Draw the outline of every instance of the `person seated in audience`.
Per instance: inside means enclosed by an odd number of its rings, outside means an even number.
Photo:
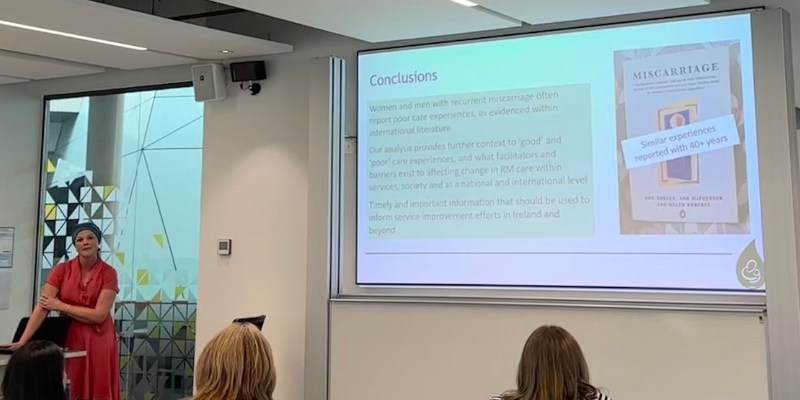
[[[563,328],[556,326],[542,326],[534,331],[527,340],[523,349],[518,367],[517,378],[517,388],[506,392],[500,396],[494,397],[490,400],[609,400],[609,398],[590,383],[589,370],[581,348],[573,336]]]
[[[68,382],[65,370],[65,361],[63,352],[57,345],[48,341],[32,341],[17,349],[10,358],[4,373],[1,392],[3,400],[69,400]]]
[[[201,352],[195,373],[196,393],[193,400],[273,400],[273,394],[276,384],[276,372],[270,344],[257,327],[250,323],[234,323],[216,334]]]

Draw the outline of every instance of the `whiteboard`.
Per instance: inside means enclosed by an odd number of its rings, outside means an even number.
[[[484,399],[513,387],[517,362],[524,343],[531,331],[543,324],[561,325],[573,333],[582,346],[590,367],[593,383],[607,389],[613,400],[768,400],[767,364],[764,327],[756,315],[574,308],[541,308],[463,305],[399,304],[356,302],[334,302],[332,306],[330,341],[330,400],[400,400],[423,399],[451,400]]]

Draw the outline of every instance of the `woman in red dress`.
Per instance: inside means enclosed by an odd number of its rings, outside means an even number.
[[[71,260],[58,265],[52,270],[42,291],[42,295],[32,314],[21,340],[11,347],[23,346],[32,336],[51,310],[74,319],[69,332],[66,344],[68,350],[87,350],[87,357],[67,359],[67,374],[71,382],[71,400],[121,400],[119,353],[116,331],[111,312],[116,296],[119,291],[116,270],[99,257],[99,240],[102,234],[99,228],[90,222],[75,226],[73,233],[73,243],[79,255]]]

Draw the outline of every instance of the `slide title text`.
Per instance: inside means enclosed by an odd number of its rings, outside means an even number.
[[[434,82],[438,80],[438,72],[421,72],[415,71],[412,73],[398,73],[391,75],[372,75],[369,80],[370,86],[387,86],[407,84],[430,82]]]

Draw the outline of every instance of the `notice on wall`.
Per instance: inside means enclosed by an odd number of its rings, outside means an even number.
[[[11,268],[13,265],[14,241],[15,229],[11,227],[0,227],[0,268]]]
[[[0,310],[6,310],[10,308],[10,301],[12,284],[12,271],[9,267],[4,269],[0,269]]]

